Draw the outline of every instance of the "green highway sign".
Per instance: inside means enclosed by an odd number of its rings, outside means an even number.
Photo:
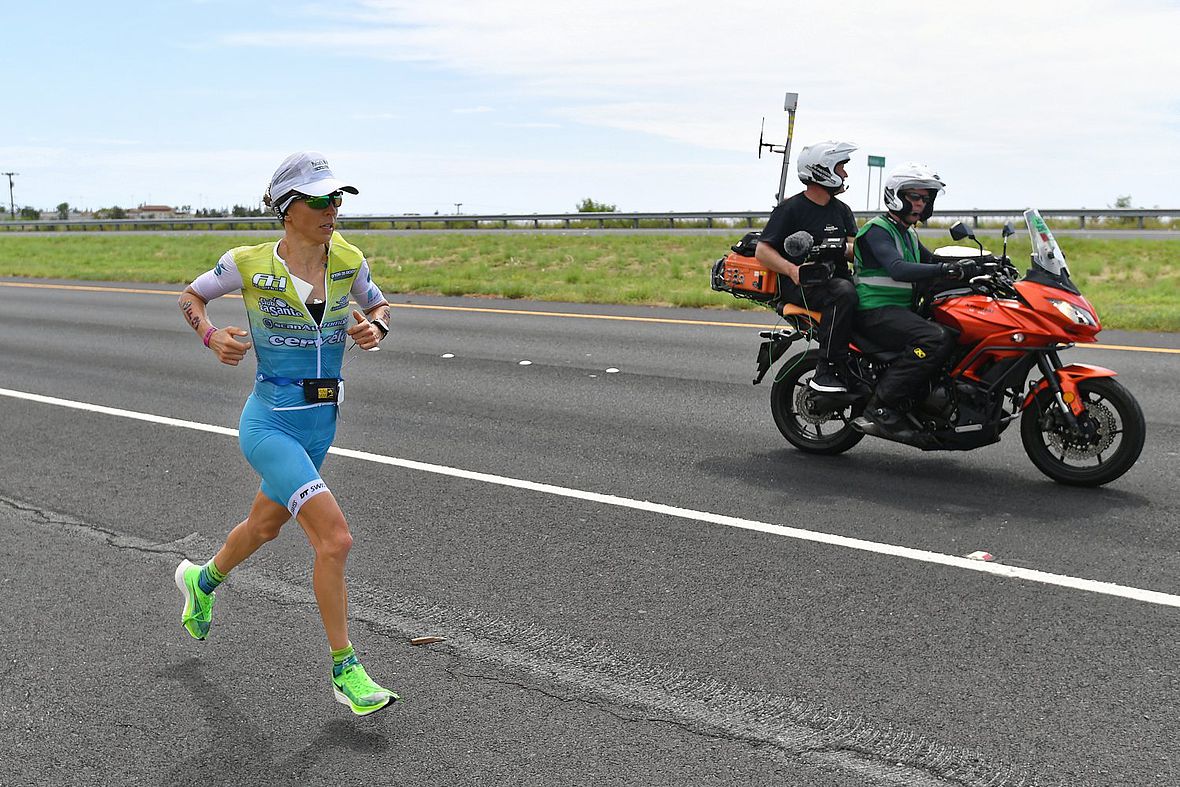
[[[885,158],[882,156],[878,156],[868,155],[868,167],[885,167]]]

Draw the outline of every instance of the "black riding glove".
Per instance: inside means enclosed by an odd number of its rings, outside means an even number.
[[[939,264],[939,272],[942,277],[948,279],[958,281],[968,280],[979,274],[979,265],[973,261],[967,260],[949,260]]]

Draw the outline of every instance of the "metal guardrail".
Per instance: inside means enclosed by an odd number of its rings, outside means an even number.
[[[628,229],[695,226],[732,228],[761,226],[770,214],[765,211],[630,213],[515,214],[340,216],[338,222],[342,229],[421,229],[428,228],[490,229],[501,228],[568,229],[583,228]],[[186,229],[191,230],[264,230],[277,228],[275,217],[185,217],[153,219],[0,220],[0,231],[82,231]],[[1076,218],[1083,229],[1087,220],[1115,220],[1120,227],[1134,222],[1138,229],[1144,229],[1147,218],[1163,219],[1180,218],[1180,209],[1062,209],[1039,211],[1044,218]],[[940,212],[936,217],[939,224],[953,219],[968,220],[977,227],[982,219],[1022,219],[1023,209],[952,209]],[[858,220],[867,220],[882,211],[853,211]]]

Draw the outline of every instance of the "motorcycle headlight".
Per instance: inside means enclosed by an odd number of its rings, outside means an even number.
[[[1098,324],[1096,317],[1089,311],[1083,308],[1077,306],[1067,301],[1055,299],[1048,299],[1051,304],[1070,321],[1080,325],[1085,325],[1097,328]]]

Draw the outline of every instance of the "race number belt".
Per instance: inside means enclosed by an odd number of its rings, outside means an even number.
[[[341,401],[342,380],[338,378],[304,378],[268,377],[260,373],[256,376],[258,381],[269,382],[276,385],[299,385],[303,388],[305,401],[309,403],[328,403]]]

